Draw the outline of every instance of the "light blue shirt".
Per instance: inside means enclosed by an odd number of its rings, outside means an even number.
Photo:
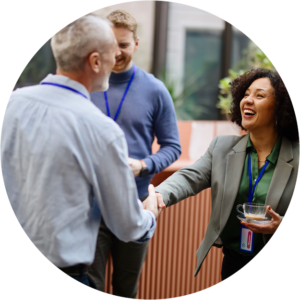
[[[128,151],[124,134],[117,124],[103,114],[90,100],[89,93],[83,85],[64,76],[58,75],[49,75],[41,82],[52,82],[70,87],[84,94],[88,99],[72,91],[60,87],[48,85],[39,85],[19,89],[13,92],[8,104],[3,124],[1,152],[2,156],[2,170],[7,193],[13,209],[22,227],[37,248],[53,263],[59,267],[73,266],[80,263],[89,264],[93,262],[100,219],[100,212],[108,228],[122,241],[135,241],[144,242],[152,237],[156,226],[154,213],[143,209],[138,197],[134,177],[128,164]]]

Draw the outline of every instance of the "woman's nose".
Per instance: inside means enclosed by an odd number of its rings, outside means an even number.
[[[250,95],[244,99],[247,103],[249,103],[253,104],[254,102],[253,97]]]

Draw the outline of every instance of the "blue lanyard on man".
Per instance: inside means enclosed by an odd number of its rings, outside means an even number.
[[[78,94],[82,96],[87,99],[88,99],[88,97],[82,93],[77,90],[67,86],[55,83],[47,82],[43,82],[40,84],[46,85],[50,85],[55,86],[69,90]]]
[[[121,109],[122,105],[124,101],[128,91],[133,80],[135,75],[136,69],[135,65],[134,64],[133,72],[129,82],[127,86],[125,91],[118,108],[114,118],[114,121],[116,121]],[[107,93],[105,90],[104,95],[106,104],[107,116],[110,117],[111,117],[108,101]]]
[[[240,251],[243,251],[249,253],[253,253],[254,237],[254,233],[244,225],[241,225],[240,242]],[[248,203],[252,203],[255,190],[258,183],[261,179],[269,163],[269,161],[267,160],[260,173],[254,184],[253,189],[252,188],[252,180],[251,159],[251,155],[249,151],[248,158],[248,168],[249,188],[248,199]]]

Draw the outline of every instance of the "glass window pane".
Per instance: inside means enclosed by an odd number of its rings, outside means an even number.
[[[216,107],[216,103],[218,98],[218,85],[221,74],[221,58],[222,36],[222,31],[216,30],[188,30],[186,33],[184,79],[184,92],[185,96],[184,100],[184,104],[177,108],[177,114],[180,118],[188,120],[219,120],[219,111]]]
[[[252,43],[253,43],[248,37],[232,25],[232,42],[231,59],[231,63],[230,65],[232,69],[236,68],[237,66],[241,61],[245,53],[249,47],[251,42]]]

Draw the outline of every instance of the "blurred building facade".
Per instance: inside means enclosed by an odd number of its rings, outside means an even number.
[[[93,12],[104,17],[114,10],[119,9],[126,10],[136,18],[138,25],[138,34],[140,38],[139,48],[134,57],[135,64],[159,78],[164,82],[169,90],[174,101],[177,116],[178,120],[219,120],[223,118],[216,106],[219,92],[218,84],[220,79],[227,76],[229,68],[233,67],[241,58],[244,52],[249,46],[251,42],[244,34],[223,20],[209,13],[193,7],[171,2],[155,1],[139,1],[119,4],[103,8]],[[27,66],[17,82],[16,87],[37,84],[49,73],[55,73],[55,64],[48,41],[36,54]]]

